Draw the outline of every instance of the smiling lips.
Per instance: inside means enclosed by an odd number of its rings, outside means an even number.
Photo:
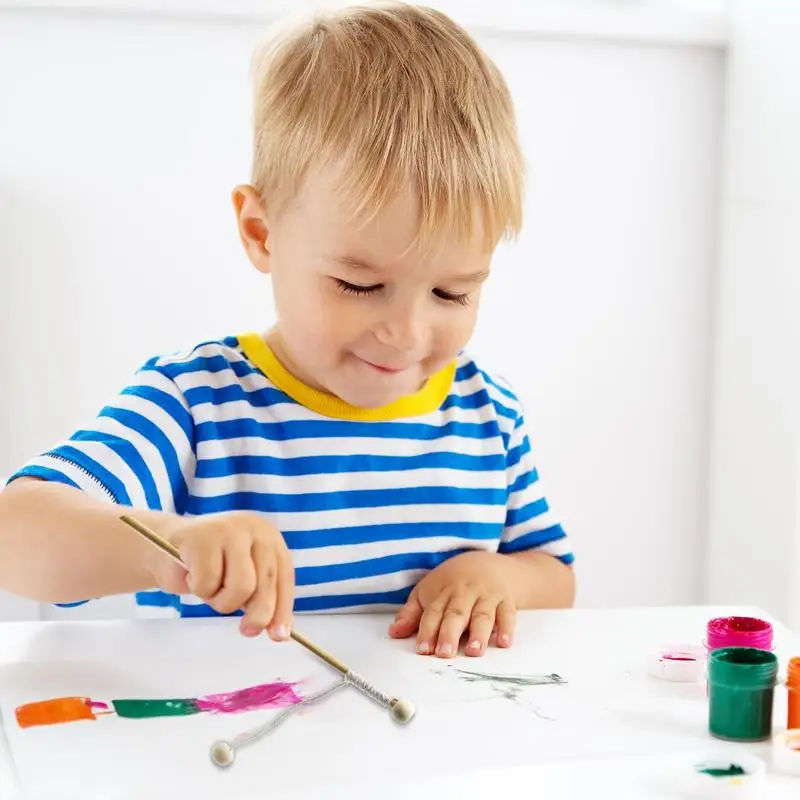
[[[365,364],[380,372],[384,374],[397,374],[404,371],[408,367],[403,367],[399,368],[393,367],[386,365],[382,365],[371,362],[364,359],[361,359]]]

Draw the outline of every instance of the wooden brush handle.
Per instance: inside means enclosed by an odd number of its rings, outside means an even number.
[[[126,514],[120,517],[121,521],[125,523],[136,531],[169,556],[182,565],[185,566],[178,549],[171,543],[134,517]],[[293,629],[290,633],[291,638],[344,675],[350,672],[349,667]]]

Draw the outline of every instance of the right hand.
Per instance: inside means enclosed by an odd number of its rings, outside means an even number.
[[[176,594],[192,593],[221,614],[230,614],[241,608],[245,612],[240,624],[241,634],[256,637],[266,629],[272,639],[277,641],[289,638],[294,598],[294,570],[290,554],[279,531],[259,514],[251,512],[228,512],[198,517],[176,517],[164,532],[171,543],[178,548],[185,568],[157,550],[150,570],[156,583],[165,591]]]

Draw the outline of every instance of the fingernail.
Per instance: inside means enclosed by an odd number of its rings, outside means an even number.
[[[245,626],[242,632],[245,636],[252,637],[257,635],[260,633],[260,629],[254,626]]]
[[[504,646],[508,645],[510,642],[510,637],[509,635],[504,633],[499,636],[499,643]]]
[[[441,645],[439,649],[439,654],[446,657],[451,656],[453,652],[453,648],[451,644],[447,643]]]
[[[475,640],[470,643],[469,647],[474,650],[478,650],[481,648],[481,644],[479,640]]]
[[[428,642],[424,641],[418,645],[418,652],[425,655],[429,654],[430,650],[430,646]]]
[[[274,632],[276,637],[280,639],[285,639],[289,637],[289,632],[288,628],[284,625],[280,625],[275,628]]]

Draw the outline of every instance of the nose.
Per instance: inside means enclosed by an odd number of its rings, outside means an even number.
[[[381,344],[400,351],[409,352],[418,348],[422,340],[424,323],[419,309],[415,308],[414,304],[395,304],[385,309],[375,328],[375,336]]]

